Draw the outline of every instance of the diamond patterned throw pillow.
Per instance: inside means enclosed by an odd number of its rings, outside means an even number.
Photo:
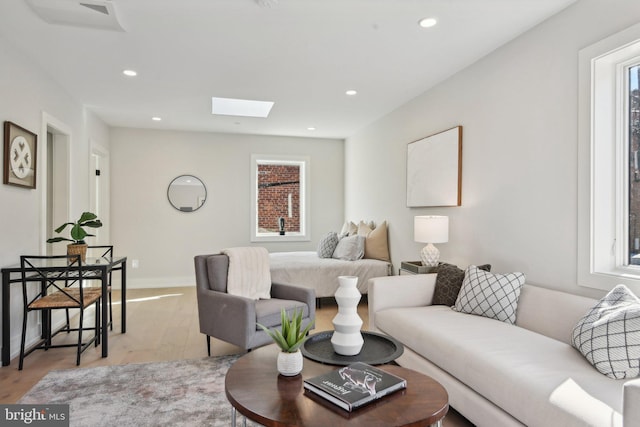
[[[454,310],[465,313],[478,315],[495,319],[515,325],[517,304],[521,289],[525,281],[525,275],[521,273],[495,274],[484,271],[473,265],[466,269],[462,287],[454,305]]]
[[[335,249],[338,244],[339,240],[338,236],[336,232],[329,232],[326,236],[321,239],[318,245],[317,253],[320,258],[331,258]]]
[[[438,267],[434,293],[432,303],[432,305],[446,305],[450,307],[454,305],[462,285],[465,275],[465,271],[452,264],[442,263]],[[486,271],[490,271],[491,268],[490,264],[477,266],[479,268]]]
[[[636,296],[624,285],[617,285],[594,306],[578,323],[572,333],[572,343],[598,371],[611,378],[620,379],[636,377],[640,375],[640,299]]]

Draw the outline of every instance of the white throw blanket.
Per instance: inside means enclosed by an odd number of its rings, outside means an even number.
[[[234,248],[223,249],[221,252],[229,257],[229,265],[227,283],[227,292],[232,295],[241,296],[254,299],[270,299],[271,280],[268,251],[262,247],[238,247]]]

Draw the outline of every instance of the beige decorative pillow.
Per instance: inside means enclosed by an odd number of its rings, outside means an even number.
[[[386,220],[381,223],[381,224],[374,228],[367,224],[361,221],[358,227],[358,235],[366,237],[365,244],[365,251],[364,258],[372,259],[376,259],[384,261],[390,261],[390,257],[388,247],[388,233]]]
[[[358,227],[353,222],[347,221],[343,224],[343,225],[339,235],[340,238],[347,236],[349,236],[356,235],[358,231]]]

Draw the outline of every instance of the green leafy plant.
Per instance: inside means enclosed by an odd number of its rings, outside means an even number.
[[[95,214],[88,212],[83,212],[80,218],[75,222],[67,222],[55,229],[55,233],[60,233],[68,226],[72,226],[70,234],[71,238],[59,237],[54,237],[47,240],[48,243],[53,243],[63,241],[69,241],[75,244],[84,244],[85,237],[91,236],[95,236],[94,234],[90,234],[83,228],[97,228],[102,227],[102,224]]]
[[[287,317],[285,309],[281,309],[281,332],[276,329],[271,330],[261,324],[257,324],[266,332],[267,332],[283,352],[293,353],[297,351],[304,341],[307,334],[313,325],[313,321],[311,322],[301,332],[303,310],[295,310],[291,318]]]

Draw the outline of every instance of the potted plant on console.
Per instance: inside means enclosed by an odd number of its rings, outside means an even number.
[[[102,224],[95,214],[88,212],[83,212],[79,219],[75,222],[67,222],[55,229],[55,233],[61,233],[67,226],[71,226],[70,237],[72,238],[58,237],[54,237],[47,240],[48,243],[54,243],[62,241],[66,241],[73,242],[67,245],[67,255],[80,255],[83,262],[86,260],[87,245],[84,239],[87,237],[96,235],[87,233],[86,228],[98,228],[102,227]]]
[[[271,330],[260,324],[258,324],[264,331],[268,333],[281,350],[278,355],[277,362],[277,368],[279,373],[284,376],[293,376],[297,375],[302,371],[303,365],[303,357],[300,348],[306,337],[314,322],[312,321],[301,331],[303,310],[295,310],[291,318],[287,316],[286,312],[283,308],[281,311],[281,332],[276,329]]]

